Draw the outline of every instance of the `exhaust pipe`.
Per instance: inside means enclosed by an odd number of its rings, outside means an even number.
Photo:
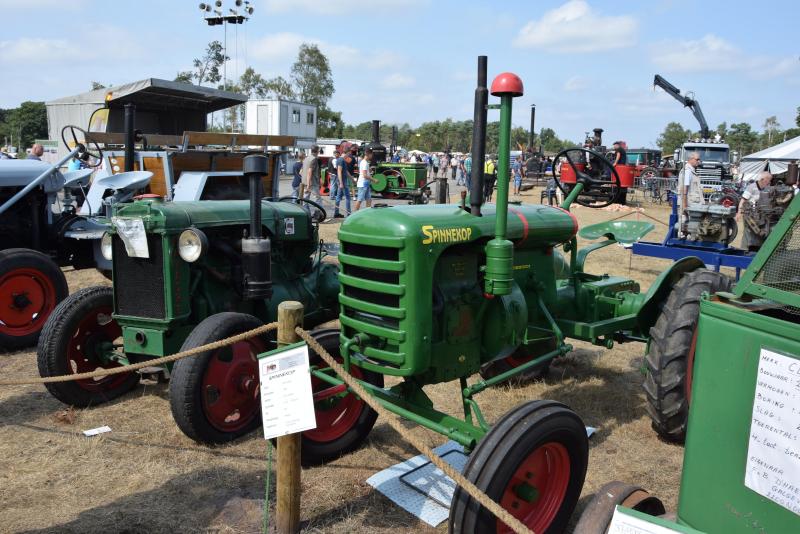
[[[128,103],[124,105],[124,119],[125,141],[124,156],[125,160],[124,165],[124,171],[129,172],[134,170],[135,148],[136,135],[135,128],[135,114],[136,108],[135,104]]]
[[[483,201],[486,142],[487,109],[488,99],[487,76],[487,56],[478,56],[478,82],[475,90],[474,105],[474,122],[472,142],[472,159],[470,201],[470,211],[472,215],[480,216]]]
[[[531,117],[530,122],[529,141],[528,145],[531,153],[532,154],[536,152],[534,144],[535,138],[535,120],[536,108],[535,104],[531,106]]]
[[[262,235],[261,200],[263,196],[262,176],[268,174],[268,156],[261,154],[255,154],[244,157],[243,172],[249,182],[250,190],[250,226],[248,236],[242,239],[242,268],[244,277],[243,284],[243,297],[248,300],[257,300],[269,298],[272,294],[271,267],[271,243],[269,238]]]

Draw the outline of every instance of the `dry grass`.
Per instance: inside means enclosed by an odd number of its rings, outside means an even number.
[[[40,386],[19,386],[0,389],[0,503],[0,530],[8,532],[258,532],[266,466],[266,446],[256,433],[230,446],[207,448],[193,443],[176,428],[170,414],[166,384],[145,386],[117,401],[103,406],[69,413]],[[523,401],[544,398],[565,402],[599,431],[591,440],[589,472],[579,510],[603,483],[617,479],[638,483],[662,497],[670,510],[676,507],[683,448],[660,441],[651,430],[644,412],[640,368],[644,345],[635,343],[608,350],[577,342],[576,352],[554,363],[548,379],[520,387],[498,387],[478,396],[490,422]],[[302,517],[306,530],[318,532],[434,532],[364,484],[369,475],[416,454],[392,429],[378,421],[366,447],[326,466],[304,470]],[[646,288],[668,262],[635,256],[614,245],[590,256],[588,270],[634,277]],[[0,355],[0,368],[5,377],[36,376],[35,350]],[[455,384],[442,384],[426,388],[439,407],[455,415],[461,411]],[[108,282],[94,271],[67,272],[71,290]],[[577,208],[575,212],[583,225],[616,217],[620,213]],[[113,432],[89,439],[80,431],[107,424]],[[442,443],[443,437],[420,429],[432,446]],[[323,225],[324,238],[335,238],[337,223]],[[666,208],[648,208],[647,213],[666,221]],[[523,194],[522,201],[538,201],[538,190]],[[660,239],[666,227],[659,224],[651,239]]]

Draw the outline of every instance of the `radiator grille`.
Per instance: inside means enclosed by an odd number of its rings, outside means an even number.
[[[371,361],[386,368],[398,369],[403,366],[404,356],[400,349],[400,344],[406,338],[402,325],[407,313],[404,306],[405,285],[402,276],[405,270],[405,261],[400,258],[400,248],[370,245],[348,241],[343,237],[339,257],[341,266],[340,279],[341,284],[340,297],[341,311],[340,318],[344,334],[349,337],[358,332],[366,333],[380,341],[374,346],[364,348],[364,355]]]
[[[113,241],[114,281],[115,303],[116,313],[121,315],[161,319],[165,318],[164,275],[162,246],[161,237],[157,235],[147,235],[150,258],[132,258],[128,256],[122,241],[118,236],[114,236]]]

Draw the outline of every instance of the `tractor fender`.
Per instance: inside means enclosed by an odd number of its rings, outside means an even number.
[[[689,256],[676,261],[667,269],[660,274],[650,287],[637,314],[637,318],[641,331],[646,334],[655,323],[660,313],[662,303],[666,301],[673,287],[684,274],[701,268],[705,268],[705,264],[697,257]]]

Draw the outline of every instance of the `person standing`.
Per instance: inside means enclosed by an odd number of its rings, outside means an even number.
[[[299,196],[299,192],[300,186],[303,182],[302,175],[303,164],[305,157],[305,152],[301,152],[296,155],[296,160],[293,166],[293,179],[291,184],[292,188],[292,198],[297,199]]]
[[[738,209],[736,216],[736,221],[741,221],[743,217],[748,211],[751,213],[756,209],[760,198],[761,192],[771,184],[772,178],[772,174],[767,171],[762,171],[756,180],[750,183],[742,194]],[[741,248],[750,251],[757,251],[763,243],[764,238],[754,232],[750,225],[745,220],[744,225],[744,231]],[[757,216],[752,218],[757,220]]]
[[[487,158],[484,168],[484,197],[487,202],[491,201],[493,191],[497,176],[496,175],[496,167],[491,156]]]
[[[613,143],[614,153],[614,160],[613,165],[627,165],[627,153],[623,145],[622,141],[616,141]]]
[[[27,159],[41,161],[41,158],[44,153],[44,147],[40,144],[36,143],[32,145],[30,154],[27,157]]]
[[[450,162],[451,177],[452,179],[457,181],[458,160],[458,156],[452,155],[449,164]]]
[[[437,178],[439,170],[440,160],[438,154],[434,154],[432,158],[433,173],[432,178],[435,179]]]
[[[322,206],[323,200],[320,191],[320,168],[318,155],[319,153],[319,147],[315,145],[311,150],[311,156],[305,159],[303,169],[307,190],[305,194],[306,199],[312,200]],[[321,213],[315,207],[315,215],[317,218],[321,217]]]
[[[335,200],[334,218],[342,218],[351,214],[351,199],[349,182],[351,177],[350,178],[344,156],[337,159],[336,168],[336,175],[338,183],[338,188]],[[341,215],[339,208],[342,198],[345,198],[345,205],[346,215]]]
[[[337,165],[341,152],[337,149],[333,152],[333,157],[328,161],[327,170],[328,178],[329,196],[332,201],[336,199],[338,192],[340,183],[339,183],[337,171]]]
[[[358,211],[360,209],[362,201],[365,201],[368,208],[371,208],[371,184],[378,181],[372,177],[371,172],[370,165],[373,155],[372,149],[367,148],[362,159],[359,164],[359,175],[357,185],[357,199],[355,204],[354,211]]]
[[[680,207],[679,228],[680,233],[686,220],[686,213],[689,204],[693,204],[704,203],[704,199],[700,180],[696,172],[696,168],[700,163],[700,156],[696,151],[689,154],[687,160],[679,174],[678,182]]]
[[[468,190],[471,190],[471,181],[472,159],[471,154],[467,154],[466,158],[464,160],[463,165],[466,178],[466,186]]]
[[[515,159],[511,166],[513,181],[514,179],[514,195],[518,195],[520,194],[522,179],[522,156],[518,155]]]

